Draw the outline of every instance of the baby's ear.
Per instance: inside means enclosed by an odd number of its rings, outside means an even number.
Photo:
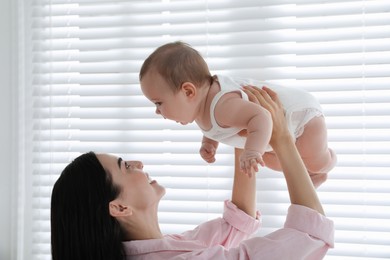
[[[181,87],[181,91],[183,91],[187,97],[194,97],[196,95],[197,89],[195,85],[190,82],[184,82]]]

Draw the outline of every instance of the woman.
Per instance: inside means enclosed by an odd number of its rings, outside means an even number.
[[[239,164],[240,149],[235,149],[235,173],[231,200],[225,202],[223,217],[203,223],[193,230],[177,235],[163,235],[160,230],[157,216],[158,204],[166,190],[144,172],[142,163],[138,161],[124,161],[111,155],[88,153],[77,158],[65,168],[53,189],[51,209],[52,255],[54,260],[71,259],[232,259],[321,259],[333,244],[333,222],[326,218],[316,192],[287,128],[284,118],[282,105],[274,92],[266,88],[261,89],[250,87],[245,89],[251,100],[260,104],[269,111],[273,119],[273,130],[270,144],[279,158],[286,180],[291,203],[284,227],[264,237],[250,237],[260,226],[260,216],[256,209],[256,178],[247,176],[240,171]]]

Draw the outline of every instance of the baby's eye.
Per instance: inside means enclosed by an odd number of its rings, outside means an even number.
[[[128,169],[129,168],[129,164],[125,161],[124,162],[125,168]]]

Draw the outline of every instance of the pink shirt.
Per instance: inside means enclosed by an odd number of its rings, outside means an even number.
[[[213,259],[217,260],[228,259],[233,260],[256,259],[311,259],[315,260],[322,259],[329,248],[334,246],[334,227],[332,221],[313,210],[306,207],[292,204],[289,208],[284,227],[263,237],[251,237],[260,227],[261,223],[259,211],[256,219],[248,215],[239,209],[230,201],[225,201],[223,217],[203,223],[193,230],[177,235],[167,235],[162,239],[140,240],[123,242],[128,259],[148,260],[171,259]]]

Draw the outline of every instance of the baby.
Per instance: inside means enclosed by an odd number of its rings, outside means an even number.
[[[336,155],[327,145],[327,130],[321,107],[317,100],[309,93],[300,89],[278,86],[255,80],[234,78],[221,75],[212,76],[206,63],[202,56],[188,44],[181,42],[172,42],[159,47],[145,60],[141,68],[139,77],[142,91],[145,96],[156,105],[156,113],[167,119],[173,120],[184,125],[195,121],[204,134],[200,151],[201,157],[209,163],[214,162],[216,152],[219,142],[244,149],[240,159],[240,166],[242,171],[249,175],[258,171],[258,164],[268,167],[274,170],[281,171],[280,163],[268,143],[272,132],[272,121],[269,112],[259,105],[248,101],[248,96],[242,86],[267,86],[277,93],[284,107],[290,131],[315,187],[320,185],[327,179],[327,173],[336,165]],[[238,134],[244,131],[246,135]]]

